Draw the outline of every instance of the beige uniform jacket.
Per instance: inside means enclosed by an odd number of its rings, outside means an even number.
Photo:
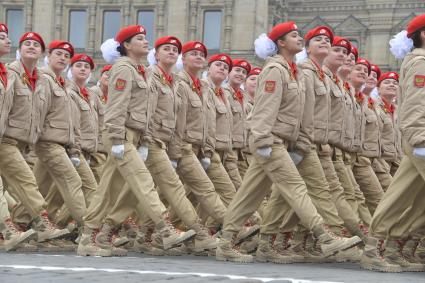
[[[79,110],[80,114],[80,118],[81,150],[88,153],[92,153],[97,152],[98,148],[99,132],[99,126],[98,115],[95,106],[98,102],[99,98],[95,93],[88,89],[87,90],[89,95],[88,99],[83,97],[78,86],[72,81],[70,81],[67,86],[67,90],[74,100]]]
[[[40,120],[41,119],[40,115],[42,111],[46,106],[46,96],[43,91],[42,93],[41,80],[37,79],[34,93],[29,84],[28,77],[22,64],[20,61],[15,61],[8,66],[8,90],[6,93],[6,103],[4,108],[3,106],[1,116],[5,115],[5,127],[2,127],[0,136],[11,138],[31,145],[35,144],[41,133]],[[37,71],[37,77],[39,78],[41,72]]]
[[[46,67],[41,70],[42,74],[40,78],[41,90],[46,96],[46,106],[41,115],[41,135],[39,140],[45,142],[52,142],[60,144],[67,148],[69,155],[76,155],[80,153],[80,135],[79,124],[80,116],[77,106],[69,93],[67,92],[66,87],[61,85],[56,77],[55,73],[48,67]]]
[[[167,144],[169,143],[174,133],[176,124],[176,117],[178,105],[178,101],[175,93],[176,77],[173,75],[173,83],[172,85],[166,80],[158,67],[156,65],[149,67],[151,75],[150,78],[150,85],[154,91],[153,95],[152,116],[149,123],[148,131],[154,139],[158,139]]]
[[[246,128],[245,124],[246,120],[246,106],[247,102],[245,98],[247,98],[243,90],[239,90],[243,93],[243,98],[242,103],[237,99],[235,90],[229,85],[224,88],[227,95],[228,100],[230,105],[233,119],[232,136],[232,147],[235,149],[242,149],[246,147],[246,139],[247,141],[246,132]]]
[[[104,116],[105,115],[106,103],[107,101],[102,92],[102,91],[99,86],[96,85],[88,89],[90,92],[98,98],[94,100],[94,108],[96,112],[97,116],[98,126],[98,141],[97,139],[98,146],[97,150],[98,152],[107,153],[107,150],[104,148],[103,144],[103,140],[102,136],[105,129]]]
[[[354,138],[352,143],[350,152],[355,153],[359,153],[362,149],[362,139],[363,137],[362,132],[364,127],[363,126],[364,121],[363,114],[364,110],[363,103],[360,103],[355,94],[355,91],[353,87],[350,87],[352,95],[353,102],[353,106],[354,128]]]
[[[207,141],[209,134],[209,121],[207,120],[211,118],[210,110],[213,106],[205,84],[202,83],[201,92],[201,96],[196,92],[190,75],[185,71],[181,71],[179,74],[179,80],[176,87],[176,94],[179,100],[179,105],[177,113],[176,130],[169,146],[169,155],[171,160],[177,160],[182,157],[182,146],[186,144],[191,144],[193,149],[196,150],[199,158],[207,157],[211,157],[214,150],[212,144]]]
[[[399,79],[400,85],[398,93],[398,115],[401,134],[404,141],[408,142],[413,147],[425,147],[425,93],[425,49],[415,48],[413,51],[406,55],[401,66]]]
[[[229,152],[232,148],[232,138],[233,118],[231,109],[229,101],[223,88],[218,88],[214,84],[210,79],[206,79],[205,82],[208,87],[209,92],[213,103],[215,115],[214,131],[215,133],[215,142],[215,149],[220,151],[224,151]],[[219,90],[221,89],[221,96]]]
[[[105,133],[107,138],[111,140],[114,145],[124,144],[125,136],[125,128],[127,127],[137,132],[140,136],[140,144],[147,144],[151,141],[151,137],[147,133],[147,129],[150,118],[153,95],[147,80],[147,73],[144,77],[138,70],[139,63],[126,56],[123,56],[117,60],[110,70],[108,89],[108,99],[105,114]]]
[[[272,146],[274,143],[295,142],[300,132],[300,127],[304,109],[305,97],[303,85],[303,76],[299,71],[297,78],[292,77],[290,66],[283,56],[279,55],[275,55],[272,57],[268,57],[265,63],[263,70],[260,74],[258,80],[258,85],[255,96],[255,100],[249,125],[250,131],[249,145],[252,153],[259,148]]]
[[[340,87],[342,91],[343,95],[344,103],[344,113],[342,134],[342,149],[348,152],[352,152],[356,146],[359,147],[359,144],[355,145],[354,141],[356,124],[355,126],[356,118],[355,120],[356,115],[356,111],[357,107],[360,111],[360,106],[356,104],[356,100],[353,96],[352,90],[349,84],[340,80]],[[361,114],[361,111],[358,113]]]
[[[384,102],[380,100],[376,102],[377,106],[378,120],[379,124],[379,128],[381,140],[381,147],[380,149],[382,158],[383,158],[387,161],[395,161],[397,158],[396,141],[396,137],[395,130],[393,122],[393,115],[385,106]]]
[[[376,107],[376,103],[371,103],[365,95],[362,107],[363,107],[362,138],[362,149],[359,155],[371,158],[376,158],[380,157],[381,146],[379,126],[377,109]]]

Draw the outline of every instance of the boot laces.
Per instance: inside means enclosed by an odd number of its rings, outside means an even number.
[[[10,218],[6,219],[5,222],[6,225],[9,229],[10,230],[14,233],[16,234],[20,234],[21,232],[18,228],[12,221]]]

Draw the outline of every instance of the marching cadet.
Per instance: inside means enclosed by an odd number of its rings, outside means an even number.
[[[370,63],[365,58],[358,58],[350,76],[351,83],[355,89],[355,98],[362,108],[361,131],[361,147],[356,159],[353,169],[353,172],[360,189],[364,196],[366,204],[372,216],[383,194],[382,187],[372,167],[372,160],[380,156],[380,136],[378,120],[374,100],[369,96],[371,91],[376,83],[373,83],[372,86],[366,89],[367,93],[360,89],[364,83],[377,82],[372,72]],[[364,80],[361,78],[365,76]]]
[[[113,228],[105,222],[102,226],[102,221],[108,209],[115,204],[116,199],[110,196],[116,195],[127,183],[138,202],[145,210],[155,224],[162,237],[166,249],[179,244],[195,235],[193,229],[181,234],[166,220],[166,210],[157,193],[151,176],[145,165],[146,158],[148,153],[148,145],[152,139],[147,130],[150,120],[153,95],[147,81],[145,68],[140,62],[148,53],[148,44],[145,27],[138,25],[133,25],[122,28],[117,34],[114,40],[109,40],[110,44],[105,52],[115,55],[116,62],[110,71],[108,90],[108,100],[105,117],[104,147],[110,148],[109,153],[98,189],[85,217],[85,227],[77,250],[78,255],[99,255],[103,256],[122,255],[122,249],[116,249],[111,245]],[[95,231],[101,226],[100,233]]]
[[[222,223],[226,208],[216,191],[206,172],[211,164],[211,160],[214,150],[214,146],[208,138],[209,123],[215,122],[209,115],[212,105],[206,85],[200,81],[197,77],[204,64],[207,53],[207,49],[203,43],[196,41],[189,41],[182,46],[182,59],[184,69],[179,73],[176,88],[176,94],[179,100],[179,105],[176,118],[176,127],[174,135],[169,145],[168,152],[170,159],[185,187],[194,195],[199,203],[201,210],[205,212],[218,223]]]
[[[412,19],[407,27],[407,34],[398,39],[405,46],[413,43],[412,50],[407,50],[403,52],[405,56],[400,70],[398,100],[399,125],[402,136],[402,147],[405,155],[393,180],[378,206],[373,217],[370,229],[370,236],[361,261],[361,266],[366,269],[388,272],[413,271],[424,271],[423,257],[422,264],[410,261],[403,255],[413,251],[403,251],[404,244],[407,238],[418,226],[414,227],[418,218],[423,221],[424,186],[425,158],[424,149],[425,137],[424,102],[423,97],[425,93],[425,13]],[[418,245],[423,247],[424,243],[419,241],[417,237],[413,237]],[[383,250],[381,240],[386,239],[385,250]],[[423,228],[424,222],[418,227]]]
[[[302,224],[313,232],[324,255],[330,255],[340,250],[345,250],[361,242],[358,237],[347,239],[337,237],[326,230],[323,225],[323,219],[317,212],[307,192],[306,186],[299,174],[287,150],[288,144],[297,140],[304,109],[305,96],[303,86],[303,75],[297,72],[296,65],[292,62],[294,55],[302,50],[302,39],[294,22],[287,22],[276,25],[268,35],[262,34],[255,42],[257,55],[267,60],[259,78],[250,128],[250,147],[253,153],[253,161],[250,165],[241,186],[228,208],[225,218],[222,235],[216,251],[216,260],[226,260],[240,262],[252,262],[254,258],[250,255],[244,255],[233,248],[233,237],[241,228],[244,222],[258,207],[273,183],[285,201],[285,206],[293,209],[300,219]],[[270,252],[273,239],[273,235],[260,234],[259,246],[257,250],[257,258],[260,252],[266,255]]]
[[[152,115],[148,127],[148,133],[152,136],[152,140],[148,146],[148,154],[146,160],[146,166],[150,172],[160,195],[168,202],[170,207],[189,229],[193,229],[196,233],[193,242],[187,243],[189,250],[196,253],[214,249],[216,248],[216,240],[210,236],[204,226],[200,224],[200,220],[192,204],[186,196],[186,192],[184,187],[171,163],[166,151],[175,129],[178,100],[174,91],[176,80],[172,70],[182,49],[180,41],[175,36],[165,36],[156,40],[154,46],[155,50],[154,61],[149,68],[150,74],[150,86],[153,92]],[[105,223],[121,224],[136,208],[139,216],[144,214],[138,205],[137,200],[132,192],[125,186],[120,193],[119,198],[119,204],[114,207],[111,212],[105,219]],[[153,251],[145,237],[147,233],[145,228],[142,223],[142,228],[136,239],[136,244],[143,251]],[[117,219],[114,216],[116,210],[122,210],[121,218]],[[129,210],[126,214],[124,210]]]
[[[42,119],[40,112],[45,108],[48,100],[44,92],[45,81],[41,80],[39,71],[36,67],[37,62],[44,51],[45,47],[41,36],[34,32],[27,32],[19,39],[19,50],[22,58],[11,63],[8,70],[0,63],[0,101],[2,109],[0,116],[0,171],[4,181],[8,184],[7,188],[13,198],[21,203],[33,222],[33,227],[37,234],[37,241],[42,242],[69,234],[67,230],[58,230],[50,220],[46,209],[46,203],[39,191],[33,172],[25,161],[22,153],[28,146],[36,143],[40,134],[40,126]],[[0,23],[0,50],[2,56],[10,51],[10,42],[6,25]],[[21,236],[27,238],[33,234],[32,229]],[[7,229],[15,229],[11,221],[7,221]]]
[[[228,85],[225,89],[228,97],[232,112],[233,121],[232,146],[233,150],[229,153],[223,161],[226,169],[237,191],[242,183],[242,179],[238,169],[238,162],[246,159],[243,154],[243,150],[246,146],[245,142],[247,141],[245,128],[246,116],[246,103],[244,91],[240,88],[245,81],[248,74],[251,70],[251,65],[245,59],[234,59],[232,62],[233,66],[231,71],[229,72]]]

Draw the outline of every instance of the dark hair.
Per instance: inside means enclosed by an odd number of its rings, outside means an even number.
[[[422,48],[424,43],[421,40],[421,39],[420,35],[422,31],[425,31],[425,27],[422,28],[416,31],[412,34],[411,39],[413,40],[413,44],[415,48]]]
[[[125,47],[124,48],[124,44],[125,42],[129,43],[131,41],[132,37],[131,37],[127,39],[121,44],[117,47],[117,51],[119,52],[121,56],[127,56],[127,51]]]

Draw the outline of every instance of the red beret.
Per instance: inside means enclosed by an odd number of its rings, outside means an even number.
[[[203,52],[205,57],[207,57],[208,51],[207,53],[207,49],[203,43],[198,41],[188,41],[190,42],[186,42],[182,47],[182,52],[183,54],[189,51],[193,50],[197,50]]]
[[[363,58],[358,58],[356,61],[356,65],[359,64],[361,64],[367,67],[368,69],[368,75],[370,75],[371,71],[371,64],[368,62],[369,61]]]
[[[84,62],[89,63],[92,70],[93,70],[95,66],[94,63],[93,59],[89,56],[85,54],[74,54],[76,55],[72,57],[71,61],[71,65],[72,65],[77,62],[81,61]]]
[[[247,72],[247,75],[251,70],[251,66],[248,61],[247,61],[243,59],[235,59],[232,61],[233,67],[240,67],[244,68]]]
[[[379,67],[380,66],[374,65],[376,64],[371,64],[371,71],[374,71],[377,75],[377,77],[378,81],[381,75],[381,71]]]
[[[332,31],[329,27],[325,26],[320,26],[316,27],[307,32],[308,33],[304,36],[304,40],[307,41],[311,40],[314,37],[318,36],[323,35],[327,36],[330,40],[331,44],[333,42],[333,38],[334,36]]]
[[[254,68],[253,67],[249,73],[248,73],[247,77],[251,76],[252,75],[259,75],[261,73],[262,69],[257,67]]]
[[[155,41],[154,48],[156,49],[162,45],[166,44],[170,44],[175,46],[178,48],[178,52],[181,53],[182,47],[182,45],[179,39],[173,36],[166,36],[160,38]]]
[[[385,72],[387,73],[383,73],[380,77],[377,84],[379,86],[382,81],[388,79],[392,79],[397,81],[397,82],[399,81],[399,77],[398,73],[394,72]]]
[[[271,40],[275,42],[276,41],[281,37],[290,32],[298,29],[297,25],[292,21],[288,22],[281,23],[273,27],[268,36]]]
[[[4,32],[8,34],[8,26],[7,28],[6,24],[0,23],[0,32]]]
[[[410,21],[407,27],[407,36],[410,38],[413,34],[416,31],[424,27],[425,27],[425,14],[420,14],[422,15],[417,16]]]
[[[112,65],[105,65],[101,70],[101,74],[103,74],[105,72],[109,71],[112,67]]]
[[[356,62],[358,60],[359,56],[358,50],[357,47],[356,48],[353,44],[351,47],[351,53],[354,54]]]
[[[120,31],[116,34],[115,39],[119,44],[121,44],[126,40],[138,34],[142,34],[146,35],[146,29],[141,25],[129,25],[131,26],[127,26],[119,30]]]
[[[74,54],[74,49],[70,42],[66,42],[68,41],[53,40],[49,45],[48,47],[50,51],[54,50],[55,49],[61,49],[65,50],[69,52],[71,57],[72,58]]]
[[[210,57],[208,61],[208,65],[216,61],[221,61],[225,63],[229,66],[229,72],[232,69],[233,65],[232,60],[229,55],[222,53],[220,54],[216,54]]]
[[[333,43],[332,41],[332,46],[338,46],[346,48],[348,52],[348,55],[351,51],[351,43],[346,39],[338,36],[334,36]]]
[[[43,51],[45,51],[45,44],[42,38],[38,33],[34,32],[27,32],[23,34],[19,40],[19,44],[26,40],[33,40],[39,42],[41,46]]]

